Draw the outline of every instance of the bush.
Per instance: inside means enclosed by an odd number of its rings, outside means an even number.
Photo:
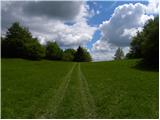
[[[63,53],[62,60],[67,61],[74,61],[74,57],[76,52],[74,49],[66,49]]]
[[[116,60],[120,60],[124,58],[124,53],[122,49],[123,48],[118,48],[116,51],[114,59]]]
[[[143,32],[137,32],[137,35],[132,38],[131,46],[131,50],[129,54],[127,54],[127,57],[130,58],[141,58],[142,56],[142,47],[141,47],[144,40],[144,36]]]
[[[63,52],[63,49],[62,51],[56,42],[47,42],[46,47],[46,58],[52,60],[61,60]]]
[[[24,58],[37,60],[43,57],[44,55],[44,49],[40,43],[39,43],[37,39],[32,37],[31,33],[25,28],[21,26],[20,25],[20,24],[16,22],[17,23],[13,23],[12,25],[8,30],[5,38],[2,38],[1,47],[2,52],[1,52],[2,57],[15,58]]]
[[[9,28],[7,32],[6,37],[2,42],[2,55],[5,57],[20,57],[24,56],[25,50],[24,51],[25,47],[25,43],[26,43],[31,40],[32,40],[32,37],[30,32],[25,28],[19,25],[19,23],[15,22],[17,23],[13,23],[11,27]]]
[[[63,51],[58,45],[56,42],[46,42],[48,43],[44,46],[43,46],[39,43],[37,38],[33,38],[30,32],[25,27],[21,26],[20,25],[18,22],[16,22],[12,24],[12,25],[8,30],[4,39],[1,36],[1,55],[2,57],[15,58],[22,58],[34,60],[39,60],[42,58],[44,58],[52,60],[56,60],[73,61],[80,61],[85,62],[90,61],[92,60],[90,55],[88,51],[87,53],[87,50],[81,47],[78,48],[76,52],[74,49],[68,49],[63,52]]]
[[[45,56],[45,48],[40,44],[36,38],[33,39],[34,42],[33,42],[26,44],[25,45],[25,52],[26,50],[24,58],[35,60],[39,60]]]
[[[126,57],[131,58],[142,58],[142,62],[141,63],[148,65],[146,66],[157,67],[158,69],[159,63],[159,17],[155,17],[154,20],[150,20],[146,23],[142,32],[138,32],[136,36],[134,37],[131,43],[131,49],[129,53],[128,53]]]
[[[153,67],[157,67],[158,69],[159,63],[159,17],[157,17],[153,20],[151,20],[148,22],[149,23],[145,25],[144,28],[143,32],[145,36],[144,40],[142,44],[142,56],[144,63]]]
[[[92,60],[91,56],[90,55],[88,51],[87,53],[87,50],[79,46],[76,53],[75,54],[75,61],[80,62],[88,62]]]

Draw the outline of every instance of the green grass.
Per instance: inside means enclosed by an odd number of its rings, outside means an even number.
[[[44,60],[40,61],[31,61],[19,59],[1,59],[1,65],[2,69],[1,70],[2,82],[1,80],[2,87],[1,112],[2,118],[158,118],[159,111],[158,110],[158,94],[159,73],[155,71],[148,71],[137,69],[134,67],[137,61],[138,60],[129,60],[106,62],[84,63],[62,62],[48,61]]]

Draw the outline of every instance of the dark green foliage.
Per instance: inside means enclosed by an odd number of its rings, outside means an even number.
[[[145,64],[146,62],[146,64],[151,66],[156,67],[158,68],[159,62],[159,17],[157,17],[153,20],[151,20],[148,22],[149,23],[145,25],[144,28],[143,32],[145,36],[144,38],[144,42],[142,44],[142,57]]]
[[[25,53],[24,57],[28,59],[37,60],[39,60],[45,56],[45,48],[40,44],[36,38],[35,37],[31,43],[29,43],[25,44]]]
[[[42,58],[50,59],[51,60],[55,60],[74,61],[91,61],[91,57],[88,51],[83,48],[79,47],[78,51],[77,52],[73,49],[67,49],[63,54],[63,51],[58,45],[56,42],[48,42],[45,47],[43,46],[39,43],[37,38],[33,38],[30,32],[26,28],[22,26],[17,22],[16,22],[12,24],[12,25],[8,30],[4,39],[1,36],[1,56],[5,58],[22,58],[34,60],[38,60]]]
[[[37,60],[43,57],[44,55],[44,49],[40,44],[37,39],[32,37],[31,33],[25,28],[21,26],[20,25],[20,24],[16,22],[17,23],[13,23],[11,27],[8,30],[5,39],[2,39],[1,45],[2,51],[2,57],[15,58],[24,58],[28,59]]]
[[[27,42],[32,40],[32,37],[30,32],[25,28],[19,25],[19,23],[15,22],[17,23],[13,23],[11,27],[8,29],[5,40],[2,41],[2,57],[20,57],[24,56],[25,50],[25,43],[27,43]]]
[[[87,53],[87,50],[79,46],[76,53],[75,54],[75,61],[80,62],[88,62],[92,60],[91,56],[90,55],[88,51]]]
[[[5,49],[6,44],[5,46],[6,42],[6,41],[4,37],[1,37],[1,57],[5,57],[6,55],[6,49],[5,51],[6,47]]]
[[[131,45],[131,49],[130,52],[125,56],[128,58],[141,58],[142,56],[141,50],[142,51],[141,49],[143,48],[141,46],[143,41],[144,41],[143,37],[144,39],[144,34],[143,33],[138,31],[136,37],[135,35],[132,39]]]
[[[52,60],[61,60],[63,52],[63,50],[61,50],[61,49],[56,42],[47,42],[46,47],[46,58]]]
[[[62,60],[67,61],[73,61],[74,59],[74,58],[76,51],[73,49],[66,49],[63,53]]]
[[[120,60],[124,58],[124,53],[122,49],[123,48],[118,48],[116,51],[114,59],[116,60]]]
[[[142,32],[138,32],[137,34],[133,39],[131,43],[131,48],[130,52],[125,56],[128,58],[142,58],[142,63],[148,65],[146,66],[157,67],[158,69],[159,59],[159,17],[155,17],[155,19],[154,20],[150,20],[146,23]]]

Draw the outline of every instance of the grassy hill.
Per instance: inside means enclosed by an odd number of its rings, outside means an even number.
[[[138,60],[127,60],[119,61],[87,63],[60,62],[41,60],[43,61],[31,61],[19,59],[1,59],[2,93],[2,103],[1,112],[2,118],[158,118],[158,94],[159,73],[155,71],[150,71],[137,69],[134,67],[137,61]]]

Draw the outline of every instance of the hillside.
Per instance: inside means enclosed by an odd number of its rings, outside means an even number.
[[[158,118],[158,94],[159,73],[155,71],[140,70],[134,67],[137,61],[138,60],[126,60],[120,61],[79,63],[69,62],[60,62],[43,60],[39,61],[32,61],[20,59],[1,59],[2,93],[2,103],[1,112],[2,118]]]

